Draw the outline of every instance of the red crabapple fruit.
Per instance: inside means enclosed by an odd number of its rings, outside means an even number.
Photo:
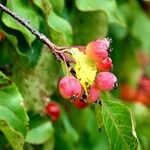
[[[68,76],[64,77],[60,80],[59,85],[59,89],[60,93],[65,99],[72,100],[72,101],[77,99],[77,98],[81,96],[82,92],[82,88],[80,83],[78,79],[77,79],[73,76]]]
[[[109,72],[100,72],[96,77],[95,83],[97,88],[101,91],[109,91],[113,89],[116,85],[117,81],[117,79],[115,75]]]
[[[90,89],[89,92],[87,99],[87,103],[93,103],[99,100],[100,98],[100,90],[96,88],[95,84],[93,84]]]
[[[96,62],[104,59],[108,57],[108,53],[109,43],[110,43],[109,39],[105,38],[103,39],[99,39],[95,41],[93,41],[89,43],[88,44],[86,48],[86,53],[88,57],[92,60]]]
[[[72,102],[75,107],[79,109],[82,109],[88,106],[89,105],[85,102],[81,100],[80,99],[79,97],[77,100],[76,98],[76,100]]]
[[[102,72],[103,71],[107,71],[111,70],[113,66],[111,58],[108,57],[104,59],[96,63],[96,64],[98,71]]]
[[[59,105],[55,102],[49,102],[45,108],[47,114],[51,117],[52,121],[54,121],[58,120],[58,119],[60,116],[60,109]]]

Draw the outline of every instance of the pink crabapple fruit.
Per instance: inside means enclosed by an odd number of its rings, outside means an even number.
[[[75,107],[79,109],[82,109],[88,106],[89,105],[85,102],[81,100],[80,99],[79,97],[77,100],[76,98],[76,100],[72,102]]]
[[[100,98],[100,90],[96,88],[95,84],[93,84],[90,89],[89,92],[87,99],[87,103],[93,103],[99,100]]]
[[[57,121],[60,116],[60,109],[59,105],[55,102],[50,102],[46,105],[45,109],[46,113],[51,117],[52,121]]]
[[[105,38],[103,39],[99,39],[95,41],[93,41],[89,43],[88,44],[86,48],[86,53],[89,58],[95,62],[102,60],[108,57],[108,53],[109,43],[110,43],[109,39]]]
[[[113,66],[111,58],[108,57],[98,62],[96,62],[97,70],[101,72],[103,71],[107,71],[111,70]]]
[[[60,94],[61,94],[63,98],[70,100],[72,100],[72,101],[77,99],[77,98],[81,96],[82,92],[82,88],[80,83],[78,79],[77,79],[73,76],[65,76],[67,77],[63,77],[60,81],[59,84],[59,88]]]
[[[95,82],[97,89],[99,89],[101,91],[109,91],[116,87],[117,81],[117,79],[115,75],[110,72],[100,72],[96,77]]]

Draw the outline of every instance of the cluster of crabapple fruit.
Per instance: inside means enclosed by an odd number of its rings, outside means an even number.
[[[120,90],[120,95],[123,100],[130,102],[137,102],[142,103],[148,106],[150,106],[150,78],[146,76],[142,76],[139,81],[138,85],[136,87],[132,87],[132,86],[126,83],[126,84],[121,85]]]
[[[62,96],[64,98],[71,101],[77,108],[82,108],[86,107],[89,103],[93,103],[99,101],[100,99],[100,92],[103,91],[109,91],[113,89],[116,86],[117,80],[116,76],[110,72],[108,71],[112,69],[112,61],[110,57],[109,56],[110,51],[109,48],[110,43],[110,39],[106,38],[103,39],[99,39],[95,41],[90,42],[86,47],[78,47],[78,49],[88,56],[90,60],[94,62],[97,67],[97,70],[98,72],[93,83],[89,89],[88,94],[85,94],[85,93],[81,84],[79,80],[75,77],[71,75],[62,78],[59,83],[59,89],[60,93]]]
[[[139,69],[142,71],[142,74],[137,83],[136,87],[132,87],[131,85],[127,83],[123,83],[120,87],[120,97],[124,100],[130,102],[137,102],[142,103],[148,106],[150,106],[150,77],[147,73],[146,67],[149,67],[150,63],[150,56],[145,54],[146,53],[140,52],[138,52],[137,55],[137,61],[140,67]]]

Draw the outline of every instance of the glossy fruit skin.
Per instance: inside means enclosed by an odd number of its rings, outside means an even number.
[[[79,96],[80,98],[80,96],[82,92],[82,88],[80,83],[78,79],[77,79],[73,76],[68,76],[64,77],[60,80],[59,85],[59,89],[60,93],[62,96],[63,97],[66,99],[71,100],[76,100]]]
[[[117,79],[115,75],[110,72],[100,72],[97,76],[96,75],[95,84],[98,90],[99,89],[101,91],[108,91],[112,90],[115,86],[116,82],[117,84]]]
[[[60,108],[59,105],[55,102],[50,102],[46,105],[45,109],[46,113],[51,117],[52,121],[57,121],[59,119],[61,111],[60,112]]]
[[[85,108],[89,105],[83,101],[79,100],[81,99],[79,98],[72,102],[72,103],[76,108],[81,109]]]
[[[89,43],[88,44],[86,48],[86,53],[89,58],[95,62],[97,62],[104,59],[108,57],[108,50],[109,44],[109,40],[105,38],[106,39],[101,39],[94,41],[93,41]]]
[[[97,70],[101,72],[106,71],[107,71],[111,70],[113,66],[111,58],[108,57],[104,59],[100,61],[99,60],[96,64],[97,68]]]
[[[89,92],[87,99],[87,103],[93,103],[99,100],[100,100],[100,90],[96,88],[95,84],[93,84],[90,89]]]

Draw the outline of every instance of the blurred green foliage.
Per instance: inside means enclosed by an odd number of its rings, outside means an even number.
[[[96,119],[97,115],[108,115],[103,123],[113,121],[108,117],[113,112],[117,111],[124,116],[125,113],[124,121],[127,120],[127,125],[131,126],[130,118],[125,118],[130,116],[127,108],[125,107],[119,111],[121,103],[114,107],[112,101],[110,106],[105,100],[104,104],[109,110],[107,113],[102,107],[102,114],[98,110],[95,114],[94,104],[82,110],[76,109],[69,103],[62,99],[57,89],[57,82],[64,75],[60,64],[43,44],[25,28],[8,15],[0,10],[0,71],[4,72],[0,74],[0,107],[2,102],[5,107],[9,108],[3,116],[0,109],[0,141],[0,150],[10,150],[11,146],[17,150],[23,149],[23,144],[25,140],[24,150],[49,150],[53,149],[60,150],[73,150],[77,149],[82,150],[108,150],[113,149],[115,150],[136,149],[136,142],[133,135],[129,135],[133,141],[134,146],[121,148],[116,145],[113,148],[108,139],[116,139],[110,135],[107,135],[101,118]],[[137,53],[140,52],[150,55],[150,2],[141,0],[12,0],[0,0],[0,2],[25,19],[30,22],[31,25],[51,39],[51,41],[60,46],[81,45],[85,45],[89,42],[98,38],[109,37],[112,39],[111,47],[113,48],[111,55],[113,62],[113,71],[117,77],[120,84],[126,82],[135,87],[143,72],[137,60]],[[150,150],[150,145],[149,137],[150,135],[150,110],[146,106],[134,104],[128,106],[132,113],[135,128],[139,143],[138,150]],[[48,98],[57,102],[61,105],[61,117],[56,123],[51,123],[50,118],[45,115],[43,101]],[[16,110],[18,116],[19,127],[15,126],[9,119]],[[119,89],[112,92],[112,99],[119,100]],[[24,104],[28,113],[24,112],[24,107],[18,105],[23,98]],[[27,124],[27,113],[29,117],[29,128],[28,133],[25,125]],[[4,74],[9,77],[14,83],[10,85]],[[113,135],[118,136],[114,129],[108,133]],[[16,108],[11,107],[11,102],[16,101]],[[146,67],[146,74],[150,75],[150,68]],[[25,120],[19,121],[20,114]],[[15,138],[8,144],[7,140]],[[7,85],[6,92],[4,85]],[[12,96],[14,91],[18,91]],[[16,143],[16,138],[20,138]],[[9,118],[4,120],[2,117]],[[7,101],[7,105],[3,102]],[[118,122],[118,118],[114,117]],[[26,140],[24,138],[27,133]],[[108,127],[111,128],[111,123]],[[13,134],[7,134],[8,132]]]

